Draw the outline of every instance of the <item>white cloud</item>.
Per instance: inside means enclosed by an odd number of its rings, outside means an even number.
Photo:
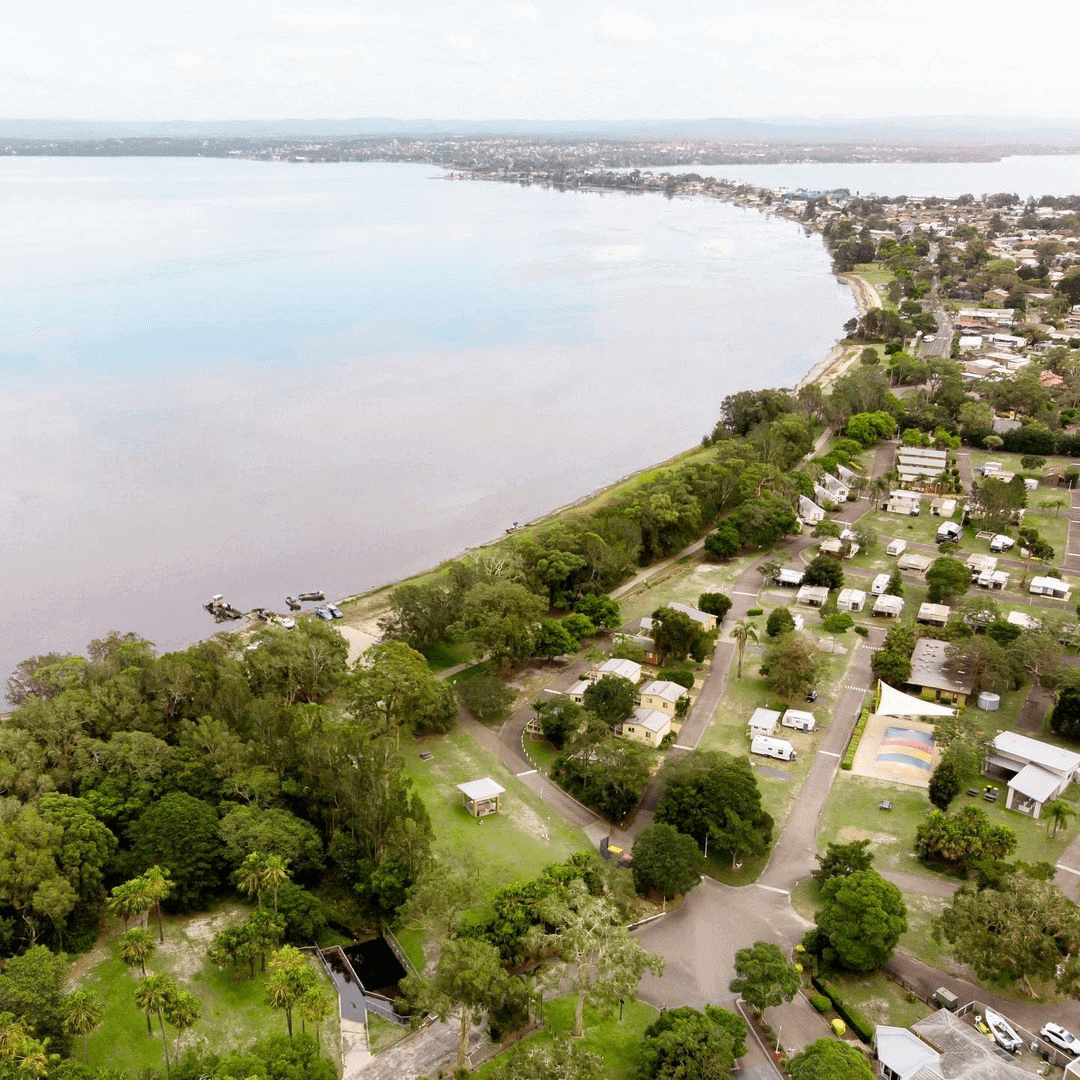
[[[538,11],[530,4],[514,4],[506,12],[508,18],[512,21],[523,23],[536,23],[540,18]]]
[[[273,21],[282,25],[299,28],[330,28],[360,24],[367,21],[365,15],[358,11],[346,9],[318,9],[295,12],[279,12],[272,17]]]
[[[196,69],[205,66],[205,61],[200,57],[190,53],[184,52],[171,52],[172,61],[179,67],[187,69]]]
[[[608,9],[597,21],[597,27],[602,35],[618,40],[629,41],[646,41],[656,36],[656,30],[652,22],[637,13],[623,9]]]
[[[447,43],[449,48],[455,52],[466,53],[471,51],[474,47],[474,42],[470,37],[463,35],[453,35],[448,38]]]

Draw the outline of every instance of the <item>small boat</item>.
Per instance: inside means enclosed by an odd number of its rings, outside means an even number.
[[[984,1016],[985,1021],[995,1041],[1004,1049],[1010,1053],[1017,1053],[1023,1048],[1023,1043],[1015,1031],[1001,1015],[989,1009],[984,1009]]]
[[[310,602],[316,602],[325,600],[325,593],[321,591],[315,590],[316,591],[303,592],[298,595],[298,599],[301,601]]]
[[[301,610],[301,605],[297,597],[293,596],[287,596],[285,599],[290,611],[297,611]]]

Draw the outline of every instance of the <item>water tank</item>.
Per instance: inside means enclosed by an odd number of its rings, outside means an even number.
[[[1000,706],[1000,696],[996,693],[984,691],[978,694],[976,702],[976,707],[981,710],[986,711],[997,711]]]

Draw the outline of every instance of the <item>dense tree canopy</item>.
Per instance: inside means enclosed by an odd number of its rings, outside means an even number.
[[[789,1074],[792,1080],[873,1080],[875,1073],[865,1054],[856,1047],[831,1037],[817,1039],[789,1061]]]
[[[816,915],[817,932],[811,931],[811,943],[827,963],[858,972],[874,971],[888,960],[900,938],[907,929],[906,907],[899,889],[872,869],[856,871],[844,877],[833,877],[822,886],[823,905]]]
[[[632,871],[635,887],[640,894],[647,894],[654,891],[666,899],[689,892],[700,881],[704,860],[695,840],[668,824],[658,823],[642,829],[634,839]]]
[[[667,1010],[645,1030],[642,1041],[641,1061],[637,1075],[638,1080],[729,1080],[734,1076],[734,1063],[747,1052],[746,1024],[740,1017],[715,1005],[706,1005],[702,1012],[686,1006]]]

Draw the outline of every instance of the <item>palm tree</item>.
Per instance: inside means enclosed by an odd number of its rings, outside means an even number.
[[[758,642],[756,624],[747,619],[740,619],[731,630],[730,635],[736,642],[738,658],[737,677],[741,679],[743,655],[748,639]]]
[[[321,1043],[321,1034],[319,1024],[329,1016],[332,1008],[332,1002],[329,994],[313,986],[298,999],[296,1006],[302,1021],[302,1033],[306,1031],[305,1022],[312,1022],[316,1027],[316,1044]]]
[[[1042,505],[1042,509],[1053,509],[1055,517],[1059,515],[1061,509],[1068,505],[1068,500],[1059,497],[1045,501]]]
[[[241,866],[234,874],[234,879],[239,889],[244,892],[250,897],[254,896],[257,900],[257,906],[261,908],[261,896],[266,859],[260,852],[252,852],[245,859]]]
[[[288,861],[281,856],[276,854],[267,856],[264,861],[261,879],[262,886],[271,889],[274,903],[274,912],[277,913],[278,893],[281,884],[289,880]]]
[[[282,1009],[285,1014],[289,1039],[293,1038],[292,1011],[302,997],[314,987],[315,974],[300,951],[292,946],[284,946],[275,953],[270,962],[270,977],[266,989],[266,1001],[272,1007]]]
[[[84,989],[76,989],[64,1000],[62,1008],[62,1028],[66,1035],[81,1036],[83,1043],[83,1062],[88,1064],[88,1037],[102,1022],[104,1015],[104,1004],[89,991]]]
[[[1047,829],[1052,840],[1055,836],[1058,830],[1065,827],[1070,817],[1075,816],[1076,812],[1068,803],[1060,799],[1054,799],[1044,805],[1043,812],[1047,818]]]
[[[119,954],[122,961],[128,967],[139,966],[143,978],[147,976],[146,965],[156,950],[156,946],[152,933],[142,927],[134,927],[124,932],[119,939]]]
[[[170,1068],[167,1040],[164,1029],[164,1016],[166,1009],[170,1007],[178,991],[177,985],[171,977],[159,974],[154,974],[141,981],[137,987],[134,995],[136,1006],[147,1015],[149,1037],[153,1037],[151,1018],[155,1013],[158,1017],[162,1038],[167,1073]]]
[[[173,887],[170,871],[166,868],[155,864],[142,875],[146,896],[152,903],[159,925],[159,942],[164,942],[161,901],[168,897]]]
[[[113,888],[105,905],[110,913],[124,920],[125,929],[132,918],[138,918],[141,922],[144,915],[151,908],[153,903],[147,891],[145,879],[139,876]]]
[[[194,995],[184,990],[179,990],[165,1008],[165,1016],[169,1023],[177,1029],[177,1035],[173,1050],[178,1054],[179,1050],[179,1041],[183,1032],[189,1029],[199,1020],[201,1013],[201,1001]]]

